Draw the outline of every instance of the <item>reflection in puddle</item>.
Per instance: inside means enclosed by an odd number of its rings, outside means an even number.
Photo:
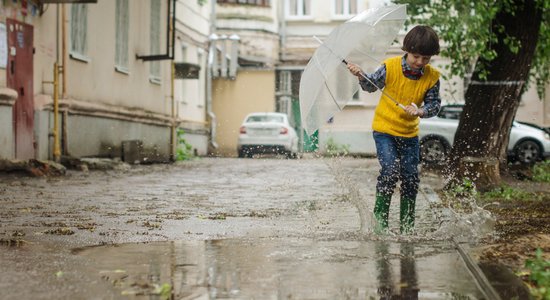
[[[478,299],[483,297],[456,252],[448,245],[441,244],[419,245],[414,244],[366,241],[320,241],[299,239],[293,240],[228,240],[158,242],[145,244],[129,244],[93,247],[76,250],[75,253],[90,260],[93,267],[89,272],[94,272],[120,290],[122,295],[131,295],[157,298],[172,293],[175,299],[213,299],[220,298],[243,299],[363,299],[371,297],[385,299]]]

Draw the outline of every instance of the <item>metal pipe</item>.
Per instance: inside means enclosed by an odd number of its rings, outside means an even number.
[[[62,33],[62,57],[61,55],[62,63],[61,67],[62,81],[62,91],[61,95],[62,99],[65,99],[67,95],[67,74],[66,70],[67,62],[66,64],[67,54],[67,31],[66,20],[67,22],[66,15],[65,4],[61,5]]]
[[[206,77],[206,95],[207,113],[210,120],[210,143],[213,148],[216,149],[219,147],[215,140],[216,138],[216,132],[217,120],[216,116],[212,110],[212,84],[213,70],[212,70],[214,62],[216,48],[215,47],[215,40],[212,38],[217,36],[215,34],[216,26],[215,22],[216,18],[216,13],[215,11],[216,1],[210,1],[211,9],[210,23],[211,25],[210,30],[209,47],[209,51],[207,60]]]
[[[59,123],[58,117],[59,109],[58,105],[59,95],[58,87],[59,81],[59,77],[58,64],[56,61],[54,64],[54,78],[53,85],[54,89],[53,94],[53,101],[54,121],[53,136],[54,140],[53,161],[60,163],[60,154],[59,133],[59,127],[58,129]]]
[[[67,74],[66,70],[67,62],[67,31],[66,20],[67,22],[65,4],[61,4],[61,37],[62,49],[61,58],[62,64],[58,68],[58,70],[61,74],[62,85],[61,96],[62,100],[67,98]],[[62,115],[62,124],[61,129],[62,133],[61,140],[61,153],[65,155],[69,155],[68,148],[68,112],[69,111],[65,110]]]
[[[171,85],[170,89],[171,105],[171,119],[170,142],[170,159],[171,161],[175,161],[175,156],[177,144],[176,137],[176,128],[175,105],[174,87],[175,79],[175,65],[174,61],[171,61]]]

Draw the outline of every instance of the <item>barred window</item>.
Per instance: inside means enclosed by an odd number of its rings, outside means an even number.
[[[160,23],[161,13],[161,0],[151,0],[150,21],[150,51],[152,55],[158,54],[160,53],[161,31]],[[160,82],[160,61],[150,61],[150,73],[151,79],[155,82]]]
[[[128,53],[129,25],[129,0],[116,0],[116,38],[115,45],[116,49],[115,56],[115,67],[119,70],[124,72],[128,72],[128,67],[129,57]]]
[[[71,17],[70,24],[71,28],[70,37],[71,37],[70,46],[71,55],[75,56],[73,55],[84,57],[87,55],[87,4],[73,4],[71,7]]]

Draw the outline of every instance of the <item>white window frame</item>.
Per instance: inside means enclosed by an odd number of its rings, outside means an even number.
[[[150,51],[151,55],[159,54],[160,52],[161,32],[160,28],[161,16],[161,0],[151,0],[150,11]],[[149,64],[150,78],[150,82],[156,84],[161,84],[161,66],[160,61],[151,61]]]
[[[115,70],[122,73],[129,74],[129,6],[129,0],[116,0],[116,12],[115,16],[116,30],[115,53]]]
[[[87,55],[88,47],[87,38],[87,20],[88,10],[87,4],[72,4],[71,7],[70,34],[70,49],[69,51],[70,57],[81,61],[88,62],[91,60]]]
[[[308,20],[313,19],[312,12],[314,0],[284,0],[285,2],[285,15],[288,21],[289,20]],[[295,2],[296,14],[291,14],[291,2]],[[306,14],[304,7],[304,5],[308,5],[309,7],[309,13]]]
[[[282,70],[280,71],[279,84],[279,93],[282,95],[291,95],[292,91],[291,84],[292,86],[292,72],[289,70]]]
[[[358,0],[333,0],[332,3],[332,13],[333,19],[348,19],[356,15],[360,10],[360,1]],[[337,12],[337,2],[342,2],[342,13]],[[351,11],[352,7],[352,2],[356,3],[355,4],[356,11],[354,12]]]

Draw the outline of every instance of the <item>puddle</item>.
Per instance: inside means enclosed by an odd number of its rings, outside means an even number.
[[[420,244],[374,241],[321,241],[306,239],[226,239],[222,240],[161,242],[142,244],[111,245],[77,249],[73,253],[90,261],[91,268],[89,272],[109,283],[123,295],[137,298],[162,297],[172,294],[175,299],[213,299],[218,298],[241,299],[367,299],[371,298],[398,299],[482,299],[483,295],[478,289],[459,256],[448,243],[426,243]]]

